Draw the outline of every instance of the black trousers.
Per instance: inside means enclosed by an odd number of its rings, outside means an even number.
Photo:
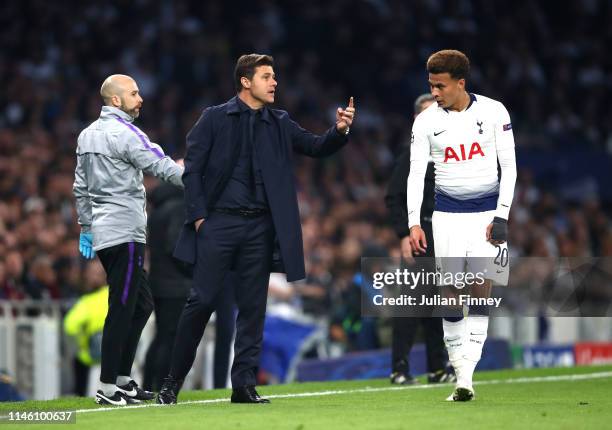
[[[74,392],[77,396],[84,397],[87,395],[89,374],[90,370],[90,366],[83,363],[76,357],[73,360],[74,382]]]
[[[426,349],[428,371],[433,372],[444,368],[447,360],[443,338],[442,318],[438,317],[393,317],[392,322],[392,372],[409,373],[409,355],[415,339],[419,326],[422,325]],[[434,255],[434,248],[432,226],[431,222],[423,222],[422,227],[426,235],[428,245],[425,257],[429,257],[424,264],[430,265],[431,259]],[[428,267],[427,270],[431,270],[434,268]]]
[[[118,375],[130,375],[141,333],[153,309],[153,301],[146,274],[143,268],[145,244],[130,242],[103,249],[97,252],[106,273],[109,286],[109,307],[103,330],[100,382],[110,384],[115,384]]]
[[[167,376],[170,368],[171,352],[177,330],[177,325],[182,311],[186,302],[186,297],[154,297],[155,312],[156,334],[147,351],[143,384],[143,388],[147,390],[158,391],[161,387],[163,379]]]
[[[164,297],[154,297],[156,321],[156,334],[147,351],[143,387],[148,390],[157,391],[161,388],[164,379],[170,371],[171,355],[176,336],[179,319],[188,298]],[[225,388],[229,369],[229,359],[235,325],[234,308],[234,299],[233,294],[220,295],[216,310],[216,328],[213,379],[214,388]]]
[[[228,283],[227,276],[230,271],[234,271],[238,278],[234,286],[235,301],[238,311],[236,322],[236,337],[234,347],[234,360],[231,371],[232,384],[233,388],[256,384],[256,379],[260,358],[269,279],[274,241],[274,229],[271,216],[267,215],[251,218],[215,212],[211,212],[210,216],[201,226],[197,234],[197,252],[193,287],[179,321],[178,331],[172,354],[171,375],[177,379],[184,379],[193,364],[197,348],[211,315],[224,295],[232,294],[227,287]]]

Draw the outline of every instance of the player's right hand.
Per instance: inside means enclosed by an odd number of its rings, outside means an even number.
[[[415,262],[414,261],[410,236],[407,236],[401,239],[401,254],[404,260],[409,264],[413,264]]]
[[[204,218],[200,218],[202,219],[199,219],[194,222],[195,230],[197,232],[198,232],[200,227],[204,221]]]
[[[96,254],[93,248],[93,237],[92,233],[81,233],[79,240],[79,250],[82,256],[87,259],[94,259]]]
[[[414,225],[410,230],[410,240],[414,255],[424,255],[426,251],[427,245],[426,237],[424,232],[419,225]]]

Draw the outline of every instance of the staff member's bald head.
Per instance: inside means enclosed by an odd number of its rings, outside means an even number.
[[[104,101],[105,105],[118,108],[125,112],[134,118],[138,118],[143,101],[140,95],[138,87],[136,83],[130,76],[118,74],[107,77],[101,86],[100,93]]]

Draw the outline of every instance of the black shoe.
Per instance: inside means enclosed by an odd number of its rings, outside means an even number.
[[[418,384],[419,382],[416,378],[409,374],[410,373],[406,374],[402,372],[395,372],[391,374],[390,379],[391,384],[402,385],[411,385]]]
[[[437,371],[428,374],[428,383],[432,384],[439,383],[453,383],[457,381],[456,376],[452,367],[448,367],[445,369],[441,369]]]
[[[129,403],[128,402],[122,392],[117,391],[111,396],[106,396],[102,390],[98,390],[95,396],[95,403],[102,405],[125,406]]]
[[[232,389],[231,403],[259,403],[263,404],[266,403],[270,403],[270,400],[265,398],[260,397],[255,388],[255,386],[246,386],[242,387]]]
[[[153,400],[156,395],[152,392],[141,389],[135,381],[131,380],[128,384],[118,386],[118,388],[125,396],[134,400],[141,401],[146,401]]]
[[[156,400],[158,404],[177,404],[177,397],[183,381],[181,380],[177,380],[173,377],[169,375],[165,378],[159,393]]]

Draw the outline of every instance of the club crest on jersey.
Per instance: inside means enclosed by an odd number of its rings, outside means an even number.
[[[482,128],[483,122],[477,120],[476,123],[479,128],[478,132],[479,134],[483,134],[483,130]]]
[[[459,146],[460,152],[459,156],[456,151],[451,147],[446,147],[444,155],[445,155],[444,162],[446,164],[449,160],[462,161],[471,160],[474,156],[479,155],[484,157],[484,153],[481,147],[478,142],[473,142],[470,148],[469,153],[466,158],[466,149],[464,143]]]

